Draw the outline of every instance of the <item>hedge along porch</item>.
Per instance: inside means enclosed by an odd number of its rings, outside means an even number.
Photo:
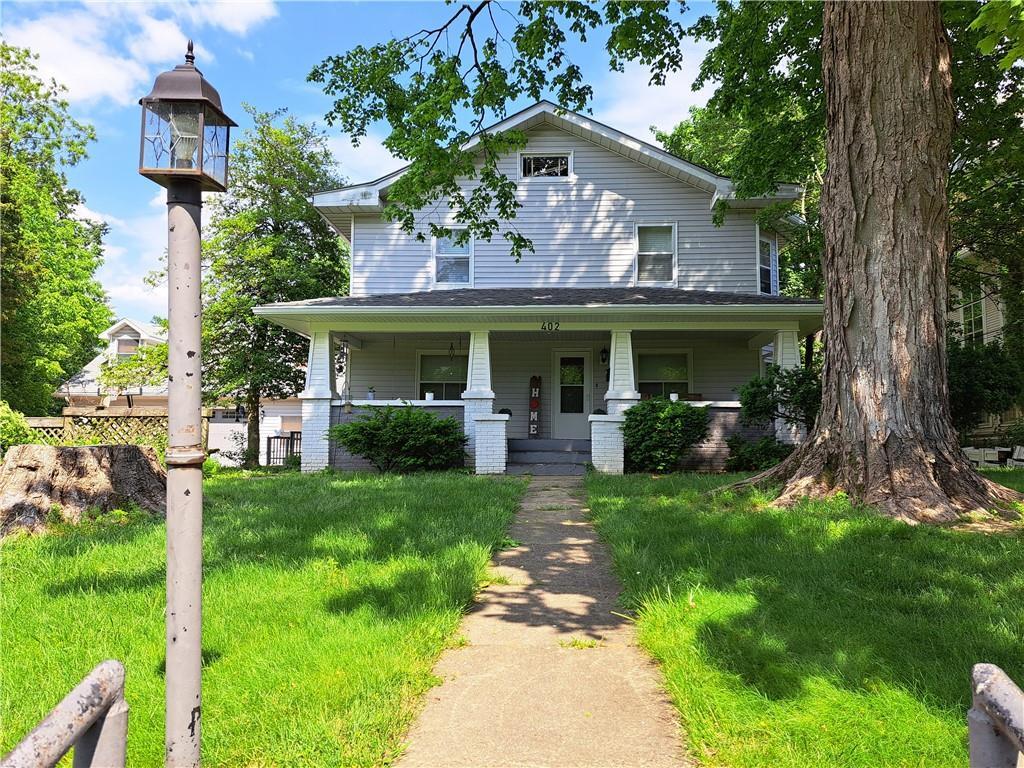
[[[821,304],[772,296],[665,289],[549,289],[461,290],[335,298],[257,307],[256,313],[310,339],[306,388],[300,395],[303,413],[303,470],[312,471],[326,467],[365,468],[365,462],[328,443],[325,433],[332,424],[355,418],[372,406],[409,404],[461,419],[467,436],[470,465],[483,474],[505,472],[509,440],[544,438],[589,442],[593,463],[600,472],[623,471],[621,424],[625,410],[643,396],[673,393],[712,408],[711,435],[694,456],[696,464],[715,469],[725,458],[724,438],[738,430],[737,388],[762,370],[764,346],[773,345],[774,360],[785,367],[799,365],[799,338],[820,327]],[[531,399],[530,380],[540,378],[539,397]]]

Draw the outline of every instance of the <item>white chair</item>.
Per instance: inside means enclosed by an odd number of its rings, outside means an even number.
[[[1024,446],[1018,445],[1014,447],[1012,455],[1007,461],[1007,467],[1018,468],[1024,468]]]
[[[979,449],[971,447],[966,447],[962,449],[965,455],[974,466],[979,466],[983,460],[983,452]]]

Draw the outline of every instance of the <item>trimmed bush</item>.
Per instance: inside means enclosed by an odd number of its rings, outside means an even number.
[[[773,436],[766,436],[754,441],[747,440],[739,435],[735,435],[725,440],[731,453],[725,464],[726,471],[758,471],[768,469],[778,464],[788,456],[794,450],[794,446],[780,441]]]
[[[422,409],[410,406],[400,408],[385,406],[372,408],[371,413],[353,422],[336,425],[329,430],[330,438],[354,454],[367,459],[381,472],[411,472],[427,470],[442,470],[462,467],[464,463],[466,438],[458,421],[454,417],[439,418]]]
[[[0,400],[0,457],[11,446],[30,443],[35,440],[35,435],[23,414],[11,408],[6,401]]]
[[[627,472],[663,472],[676,470],[691,447],[705,438],[708,431],[708,412],[706,407],[696,407],[682,401],[675,402],[661,397],[655,397],[638,403],[626,411],[623,427],[625,466]]]

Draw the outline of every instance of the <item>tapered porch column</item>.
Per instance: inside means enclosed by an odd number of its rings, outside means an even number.
[[[332,399],[337,398],[335,353],[332,335],[329,331],[315,331],[311,334],[306,375],[306,387],[298,396],[302,401],[302,429],[301,468],[303,472],[319,471],[329,466],[329,447],[327,434],[330,424]]]
[[[609,363],[609,380],[608,389],[605,396],[607,414],[612,415],[621,415],[630,407],[640,400],[640,393],[636,391],[633,354],[630,331],[611,331]]]
[[[636,389],[631,335],[631,331],[612,331],[609,356],[609,384],[605,397],[607,415],[591,415],[589,419],[591,431],[591,452],[593,465],[598,472],[609,474],[622,474],[624,470],[624,444],[622,430],[626,411],[640,400],[640,394]]]
[[[491,382],[491,366],[489,344],[489,330],[470,331],[467,380],[467,390],[461,395],[464,402],[464,430],[467,437],[467,450],[470,466],[474,465],[476,454],[476,430],[475,417],[479,415],[488,415],[493,413],[494,395]]]
[[[799,345],[798,331],[786,330],[776,332],[773,343],[773,363],[779,367],[785,369],[797,368],[802,364]],[[792,427],[779,418],[775,420],[775,433],[778,440],[793,444],[801,442],[806,436],[803,427]]]

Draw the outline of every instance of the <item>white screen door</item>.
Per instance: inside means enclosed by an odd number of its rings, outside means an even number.
[[[591,354],[589,350],[578,351],[556,351],[555,356],[552,425],[552,437],[563,439],[589,439],[589,420],[592,382],[591,377]]]

